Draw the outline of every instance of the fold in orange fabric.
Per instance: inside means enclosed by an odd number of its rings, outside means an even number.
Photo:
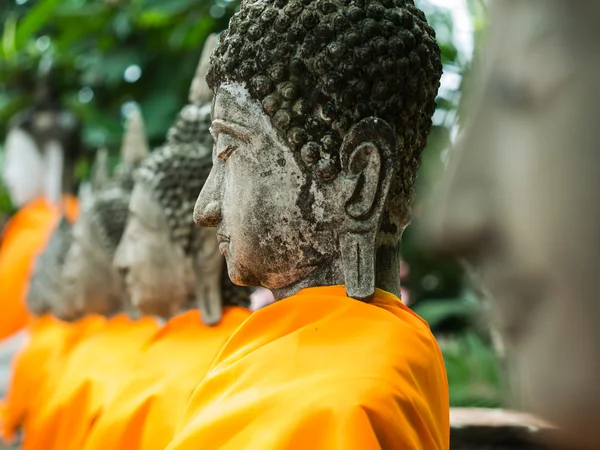
[[[25,300],[28,287],[28,282],[35,258],[44,248],[54,227],[57,223],[61,213],[61,209],[40,198],[21,208],[9,221],[3,233],[0,249],[0,312],[0,340],[5,338],[24,328],[29,318]],[[68,195],[63,202],[63,209],[67,217],[71,221],[75,219],[78,211],[77,199]]]
[[[85,437],[104,406],[111,402],[134,368],[141,348],[156,331],[158,324],[153,318],[144,318],[134,321],[122,313],[108,320],[101,331],[81,342],[71,353],[66,360],[54,388],[39,406],[38,426],[25,436],[24,449],[49,450],[68,450],[72,449],[81,450]]]
[[[193,395],[182,427],[167,450],[226,449],[296,450],[449,449],[449,404],[447,380],[442,355],[426,323],[391,294],[378,290],[373,302],[365,303],[347,297],[343,286],[309,288],[258,311],[245,321],[224,347],[204,380]]]
[[[27,416],[29,409],[40,404],[40,396],[44,383],[50,375],[48,372],[54,359],[64,350],[64,346],[67,342],[68,334],[72,331],[70,324],[57,320],[48,314],[31,320],[29,327],[29,339],[15,357],[11,369],[11,378],[5,401],[5,405],[2,414],[2,433],[4,438],[9,441],[13,440],[16,433],[23,425]]]
[[[223,319],[218,325],[210,327],[203,324],[198,311],[190,311],[173,318],[155,335],[144,349],[139,363],[126,387],[112,403],[107,406],[93,428],[86,441],[85,450],[164,450],[172,438],[185,413],[191,394],[204,377],[219,351],[231,335],[250,314],[248,309],[237,307],[224,309]]]
[[[20,406],[24,412],[21,424],[14,421],[10,424],[13,428],[6,427],[8,431],[15,431],[19,424],[23,427],[25,439],[22,449],[45,449],[45,443],[35,438],[41,435],[42,425],[46,419],[44,406],[48,404],[49,400],[55,394],[57,385],[63,374],[63,370],[70,355],[77,347],[89,337],[97,333],[103,329],[107,322],[105,317],[97,315],[90,315],[61,327],[62,333],[57,333],[52,340],[52,349],[42,346],[51,352],[46,354],[41,352],[38,361],[31,359],[29,364],[24,363],[21,372],[28,371],[26,379],[20,380],[15,376],[15,381],[19,380],[19,392],[26,388],[25,384],[30,380],[39,383],[35,390],[35,396],[27,396],[23,398]],[[40,372],[31,379],[32,372]],[[29,345],[25,350],[29,352]]]

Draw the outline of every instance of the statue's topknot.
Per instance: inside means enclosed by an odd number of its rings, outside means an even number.
[[[435,40],[435,32],[427,23],[424,13],[415,7],[412,0],[246,0],[231,20],[228,30],[222,33],[212,59],[207,81],[215,93],[219,86],[228,81],[244,83],[253,97],[262,103],[263,109],[304,163],[322,180],[333,179],[340,171],[339,150],[343,136],[354,123],[371,116],[382,118],[395,128],[399,158],[398,175],[390,199],[389,210],[405,225],[410,219],[410,207],[416,175],[431,124],[442,68],[439,47]]]

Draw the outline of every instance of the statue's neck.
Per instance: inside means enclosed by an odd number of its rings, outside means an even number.
[[[296,294],[301,290],[306,288],[339,285],[344,285],[344,274],[339,257],[334,263],[328,262],[317,267],[307,276],[287,286],[277,289],[272,289],[275,299],[280,300]],[[400,279],[399,270],[400,266],[399,245],[396,241],[389,244],[380,244],[376,252],[376,276],[375,283],[377,288],[384,290],[400,297]]]
[[[375,281],[376,287],[393,294],[400,298],[401,289],[400,278],[400,264],[399,245],[380,245],[376,252],[376,264]]]

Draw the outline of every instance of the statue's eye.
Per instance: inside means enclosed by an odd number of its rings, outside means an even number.
[[[238,147],[234,145],[227,145],[224,150],[219,153],[218,158],[226,162],[231,155]]]

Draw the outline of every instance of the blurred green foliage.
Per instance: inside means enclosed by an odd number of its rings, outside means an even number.
[[[186,102],[189,85],[207,35],[224,29],[240,0],[1,0],[0,12],[0,136],[5,136],[7,119],[30,103],[37,68],[51,59],[59,71],[64,103],[80,116],[84,124],[84,139],[90,151],[101,146],[107,147],[116,156],[123,130],[123,122],[128,108],[138,103],[144,117],[151,146],[161,145],[168,128],[181,106]],[[414,224],[406,231],[402,252],[410,271],[403,281],[415,309],[427,319],[439,339],[446,361],[453,405],[497,406],[501,403],[503,386],[501,369],[488,338],[477,327],[481,304],[466,291],[462,267],[453,261],[441,263],[426,253],[416,235],[419,229],[420,213],[444,166],[442,156],[451,144],[451,137],[457,124],[462,84],[471,60],[456,40],[454,18],[448,9],[440,8],[429,0],[415,0],[426,13],[438,36],[448,83],[444,83],[438,99],[438,108],[419,180]],[[466,0],[476,33],[483,28],[482,13],[486,3],[482,0]],[[0,212],[9,209],[6,194],[0,194]],[[87,167],[80,167],[82,177]]]
[[[3,23],[0,74],[0,126],[4,126],[7,119],[30,101],[35,72],[41,60],[53,60],[61,75],[63,100],[84,120],[84,141],[92,148],[107,146],[112,149],[118,148],[122,131],[123,107],[129,102],[139,102],[145,118],[150,141],[156,145],[160,144],[174,116],[187,97],[188,87],[198,61],[204,39],[209,33],[223,29],[237,5],[229,1],[167,0],[27,0],[5,0],[0,15],[0,23]]]

